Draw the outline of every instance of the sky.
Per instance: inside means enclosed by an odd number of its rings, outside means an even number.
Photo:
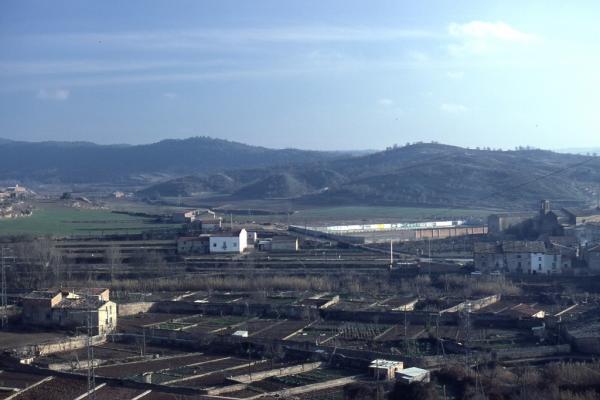
[[[291,147],[321,150],[381,149],[391,145],[419,141],[434,141],[468,147],[513,148],[522,144],[548,149],[600,147],[600,26],[597,22],[600,1],[430,1],[278,0],[60,1],[3,0],[0,4],[0,138],[34,141],[51,140],[108,143],[149,143],[169,138],[208,136],[275,148]]]

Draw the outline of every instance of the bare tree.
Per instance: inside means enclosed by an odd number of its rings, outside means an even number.
[[[110,280],[113,282],[115,274],[115,268],[121,265],[123,257],[120,250],[117,246],[111,245],[105,251],[105,260],[109,267]]]

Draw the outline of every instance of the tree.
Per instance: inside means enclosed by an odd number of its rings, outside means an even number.
[[[109,267],[109,271],[111,283],[114,279],[115,271],[115,267],[122,263],[122,256],[121,252],[119,248],[111,244],[105,251],[105,260]]]

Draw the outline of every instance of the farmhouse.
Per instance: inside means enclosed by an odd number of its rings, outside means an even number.
[[[223,233],[210,236],[209,243],[209,249],[210,253],[242,253],[247,247],[247,240],[248,236],[245,228],[240,230],[231,232],[223,232]]]
[[[570,268],[571,264],[570,257],[566,255],[564,257],[559,248],[552,246],[546,247],[545,243],[541,241],[506,241],[499,243],[476,243],[474,247],[474,261],[476,269],[483,271],[492,271],[496,270],[514,273],[549,274],[560,273],[564,269]]]
[[[201,231],[206,233],[211,232],[220,231],[222,228],[222,220],[221,216],[216,218],[195,220],[194,223],[199,224],[200,224],[201,230]]]
[[[186,210],[184,211],[178,211],[173,214],[172,218],[173,222],[178,223],[189,223],[194,222],[200,213],[201,213],[200,210]]]
[[[194,236],[180,237],[177,240],[177,253],[182,255],[191,254],[205,254],[209,252],[209,236],[203,235],[198,236]]]
[[[109,300],[109,290],[102,288],[96,289],[70,290],[63,289],[57,290],[34,291],[22,297],[23,313],[23,322],[30,325],[53,326],[69,329],[86,330],[88,323],[88,318],[92,316],[91,325],[96,334],[106,334],[115,329],[117,324],[117,307],[115,303]]]

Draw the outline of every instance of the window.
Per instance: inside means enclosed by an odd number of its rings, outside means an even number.
[[[217,247],[217,243],[215,243],[217,242],[213,243],[213,247]]]
[[[542,269],[542,265],[540,264],[539,263],[538,270],[541,270]]]
[[[542,257],[538,257],[538,261],[542,261]]]
[[[233,245],[234,247],[238,245],[237,244],[236,242],[233,242]]]

